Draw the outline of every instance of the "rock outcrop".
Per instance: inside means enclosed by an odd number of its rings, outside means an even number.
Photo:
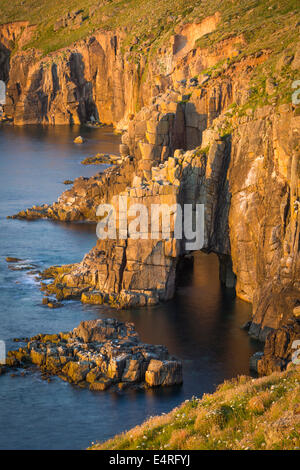
[[[113,319],[83,321],[72,332],[46,335],[41,334],[29,339],[27,345],[15,351],[9,351],[6,360],[6,368],[27,367],[31,364],[37,365],[45,376],[57,375],[64,380],[82,387],[89,387],[90,390],[99,391],[110,388],[123,390],[128,387],[136,387],[141,388],[176,385],[182,383],[182,366],[181,362],[169,354],[165,346],[144,344],[140,341],[132,323],[123,323]]]
[[[58,299],[78,297],[85,303],[107,303],[119,307],[128,307],[136,305],[152,305],[161,300],[167,300],[174,296],[177,263],[180,258],[190,251],[186,248],[188,239],[181,225],[179,237],[175,231],[177,222],[183,224],[184,204],[189,205],[195,210],[196,204],[206,204],[203,218],[205,225],[202,242],[199,248],[216,251],[228,255],[229,245],[227,215],[229,207],[228,200],[216,202],[216,191],[223,192],[224,179],[220,174],[228,159],[225,142],[218,137],[207,153],[199,149],[185,152],[179,150],[164,163],[151,169],[151,179],[147,180],[135,175],[129,188],[108,200],[116,210],[117,231],[115,239],[98,240],[96,247],[86,255],[81,263],[46,272],[44,277],[54,278],[54,282],[42,286],[43,290],[50,294],[56,294]],[[159,225],[155,229],[150,225],[157,204],[162,204],[171,209],[169,213],[169,232],[163,232],[163,227]],[[130,214],[130,210],[133,205],[143,206],[143,210],[147,211],[146,219],[138,230],[138,238],[130,230],[130,224],[135,218],[137,214]],[[216,218],[223,210],[226,215],[218,220],[219,233],[217,237],[212,226],[216,223]],[[125,215],[124,209],[127,215],[125,234],[120,235],[120,226]],[[120,209],[120,203],[127,205]]]
[[[55,220],[68,221],[97,221],[96,210],[98,205],[111,199],[113,195],[117,194],[125,189],[129,186],[134,174],[135,168],[135,164],[134,159],[129,157],[124,159],[121,165],[110,167],[102,172],[96,174],[90,178],[80,177],[75,180],[73,186],[62,194],[57,201],[50,205],[46,204],[40,205],[36,205],[31,208],[21,211],[17,214],[9,217],[22,219],[33,220],[39,218],[47,218]]]
[[[267,375],[275,371],[281,371],[289,367],[289,364],[299,364],[300,328],[300,323],[299,319],[291,318],[284,325],[270,332],[267,336],[263,353],[257,353],[252,357],[250,362],[251,368],[261,375]]]
[[[22,33],[17,34],[19,23],[11,23],[0,27],[5,40],[0,40],[10,55],[11,49],[18,48],[9,61],[9,75],[6,73],[7,91],[7,103],[5,108],[6,114],[14,116],[14,123],[19,125],[35,123],[52,124],[77,124],[88,121],[93,118],[106,124],[123,124],[142,107],[151,105],[152,99],[171,88],[178,90],[179,94],[185,91],[184,80],[188,77],[195,77],[205,69],[239,53],[238,47],[245,40],[238,36],[227,40],[214,52],[204,49],[195,48],[196,40],[215,29],[221,16],[217,14],[211,19],[206,19],[195,26],[180,28],[160,50],[159,55],[155,55],[149,60],[141,53],[138,63],[130,58],[130,51],[124,52],[123,43],[127,33],[121,29],[114,31],[97,31],[89,37],[69,47],[44,56],[41,52],[35,49],[21,50],[23,45],[29,42],[34,28],[26,22],[20,26]],[[181,48],[179,43],[182,38],[188,47]],[[70,18],[63,18],[59,21],[73,21],[72,13]],[[206,81],[202,76],[200,82]],[[79,13],[76,18],[82,19]]]

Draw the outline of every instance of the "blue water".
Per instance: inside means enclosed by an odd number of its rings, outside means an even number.
[[[66,126],[45,128],[33,126],[18,128],[3,126],[0,130],[0,284],[1,288],[0,339],[5,340],[8,349],[17,347],[11,340],[15,337],[33,336],[38,333],[53,333],[73,329],[82,320],[105,317],[112,317],[133,321],[143,341],[167,345],[169,351],[182,359],[184,368],[184,385],[180,387],[142,392],[93,392],[75,387],[54,377],[50,383],[42,380],[38,372],[12,377],[9,373],[0,377],[0,449],[82,449],[96,441],[102,441],[145,420],[149,416],[169,411],[187,398],[212,391],[225,379],[249,372],[249,357],[257,347],[240,327],[251,316],[251,305],[235,298],[233,291],[221,288],[218,279],[218,261],[215,255],[196,254],[194,269],[179,287],[175,299],[165,304],[146,309],[119,311],[97,306],[86,306],[74,301],[65,303],[63,308],[53,310],[41,305],[42,295],[34,277],[25,272],[10,270],[5,260],[5,256],[16,256],[43,268],[51,265],[78,262],[96,241],[94,224],[71,224],[47,221],[6,220],[6,216],[37,203],[52,203],[66,187],[61,183],[66,179],[73,179],[78,176],[91,176],[102,167],[80,165],[82,159],[100,152],[117,153],[120,139],[109,129],[70,128]],[[73,138],[80,134],[88,138],[84,145],[74,145]]]

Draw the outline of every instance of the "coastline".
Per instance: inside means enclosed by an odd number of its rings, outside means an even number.
[[[66,428],[70,443],[85,443],[88,430],[97,432],[97,412],[102,417],[96,449],[120,450],[251,449],[286,450],[299,448],[299,415],[300,273],[300,46],[299,42],[300,10],[295,1],[193,2],[147,2],[147,8],[156,14],[146,15],[144,0],[80,4],[75,0],[70,11],[67,1],[60,14],[44,0],[16,5],[13,0],[0,10],[0,190],[1,194],[0,279],[3,288],[0,347],[3,356],[0,371],[4,398],[0,413],[9,424],[2,445],[35,445],[43,443],[42,429],[51,428],[49,446],[63,445],[58,436]],[[152,413],[157,416],[122,434],[128,416],[128,430]],[[30,404],[36,401],[41,408],[31,417]],[[42,418],[44,409],[53,416],[53,424]],[[72,439],[72,407],[77,435]],[[51,384],[61,400],[51,398]],[[24,397],[24,412],[20,406],[18,395]],[[195,391],[203,398],[190,398]]]

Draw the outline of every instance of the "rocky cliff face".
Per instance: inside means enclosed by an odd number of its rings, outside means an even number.
[[[227,284],[232,285],[235,275],[237,279],[236,288],[237,294],[245,300],[253,303],[254,315],[250,333],[263,340],[271,329],[277,328],[291,317],[292,311],[299,301],[299,215],[298,211],[299,171],[299,154],[295,144],[299,130],[299,116],[293,116],[290,106],[283,106],[277,111],[267,108],[259,110],[253,115],[242,118],[238,121],[230,136],[221,138],[218,131],[220,120],[216,120],[214,127],[204,131],[202,148],[185,152],[175,151],[175,157],[169,157],[168,161],[145,171],[139,168],[144,159],[138,159],[135,171],[141,175],[137,180],[133,171],[127,192],[128,204],[143,202],[147,207],[156,202],[205,204],[205,249],[218,253]],[[165,242],[159,240],[159,255],[156,249],[157,244],[142,240],[137,243],[148,247],[145,252],[130,240],[121,244],[99,241],[97,248],[90,253],[74,273],[78,284],[80,277],[88,275],[85,283],[103,292],[119,293],[123,289],[156,291],[158,268],[153,270],[152,275],[146,274],[148,262],[153,266],[150,254],[156,253],[160,261],[156,263],[163,271],[164,275],[162,300],[173,294],[173,288],[167,288],[171,271],[172,286],[174,286],[174,265],[165,262],[164,247]],[[130,284],[122,282],[127,258],[138,265],[138,282],[130,274]],[[117,248],[120,255],[116,259],[116,266],[112,266],[113,254]],[[174,251],[174,261],[185,251]],[[101,202],[112,202],[111,198],[103,197]],[[99,277],[99,271],[104,272],[102,282]],[[65,201],[67,191],[60,200]],[[115,280],[109,279],[113,271]],[[144,258],[135,257],[143,253]],[[229,267],[231,259],[233,272]],[[70,212],[75,208],[70,204]],[[75,283],[73,277],[69,284]],[[149,171],[152,177],[147,178]]]
[[[84,122],[92,117],[106,124],[118,124],[142,107],[151,103],[152,98],[165,91],[171,86],[178,88],[178,83],[188,76],[193,77],[206,68],[214,65],[221,60],[236,55],[242,38],[237,37],[224,43],[215,54],[194,49],[196,40],[215,29],[221,16],[217,14],[196,25],[185,26],[178,29],[178,34],[173,35],[169,43],[162,47],[155,56],[149,59],[141,56],[138,63],[132,60],[130,54],[123,51],[122,42],[126,33],[121,30],[110,32],[99,31],[85,40],[80,41],[73,46],[45,56],[35,49],[17,52],[11,58],[9,64],[9,77],[6,73],[7,89],[7,100],[6,113],[14,117],[14,124],[38,123],[51,124],[64,124]],[[1,27],[0,43],[6,48],[8,55],[12,48],[17,46],[19,50],[30,40],[34,27],[27,22],[7,24]]]
[[[291,316],[292,310],[299,300],[299,213],[298,209],[299,191],[299,149],[296,145],[299,141],[300,123],[299,116],[294,116],[289,106],[283,106],[273,113],[268,107],[257,112],[257,118],[239,126],[232,139],[232,153],[229,173],[231,200],[229,219],[230,229],[231,252],[234,272],[237,276],[237,294],[246,300],[253,302],[254,317],[250,332],[264,340],[270,327],[277,328]]]
[[[267,50],[236,59],[245,37],[238,35],[220,40],[213,50],[196,47],[196,41],[216,28],[220,18],[217,14],[199,23],[184,25],[158,53],[147,62],[141,57],[139,63],[131,62],[122,49],[123,32],[99,32],[67,49],[45,57],[34,51],[16,53],[10,61],[7,113],[14,115],[15,124],[32,123],[78,123],[94,117],[105,123],[113,123],[125,129],[120,150],[123,161],[118,167],[88,180],[80,179],[51,206],[39,206],[20,213],[19,218],[47,217],[63,220],[97,220],[96,209],[99,203],[111,202],[119,195],[126,196],[130,202],[142,203],[149,207],[155,202],[205,204],[205,228],[204,249],[219,254],[222,280],[229,286],[236,285],[237,295],[253,304],[253,319],[250,330],[252,335],[263,340],[271,330],[283,327],[293,316],[293,311],[300,303],[299,219],[300,161],[299,147],[300,119],[298,111],[292,104],[278,105],[274,96],[274,83],[266,81],[263,92],[269,96],[267,105],[251,101],[256,92],[251,85],[251,74],[268,59],[271,52]],[[178,260],[187,253],[171,233],[169,239],[145,240],[99,240],[96,247],[80,263],[54,274],[55,280],[47,289],[62,298],[81,296],[84,302],[107,303],[124,306],[152,304],[173,296]],[[276,67],[282,71],[288,66],[295,70],[299,67],[299,49],[293,56],[280,58]]]
[[[136,64],[128,63],[122,54],[120,48],[122,33],[99,32],[86,40],[82,41],[71,47],[45,57],[40,52],[33,50],[18,52],[11,58],[9,78],[7,85],[7,101],[6,112],[14,117],[14,123],[18,125],[35,123],[52,124],[78,124],[94,118],[106,124],[117,123],[130,113],[134,112],[138,102],[147,100],[147,96],[152,92],[148,88],[142,91],[137,86],[140,80],[140,71]]]

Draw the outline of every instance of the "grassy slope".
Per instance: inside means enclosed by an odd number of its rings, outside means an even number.
[[[90,449],[95,450],[113,449],[122,450],[164,449],[168,450],[191,449],[212,450],[230,449],[237,450],[256,449],[261,450],[270,449],[279,450],[300,448],[300,370],[298,365],[298,370],[294,369],[281,373],[275,373],[270,376],[257,379],[243,376],[231,381],[227,381],[220,385],[215,393],[204,395],[202,399],[193,398],[167,414],[151,418],[143,424],[104,443],[95,445]]]

